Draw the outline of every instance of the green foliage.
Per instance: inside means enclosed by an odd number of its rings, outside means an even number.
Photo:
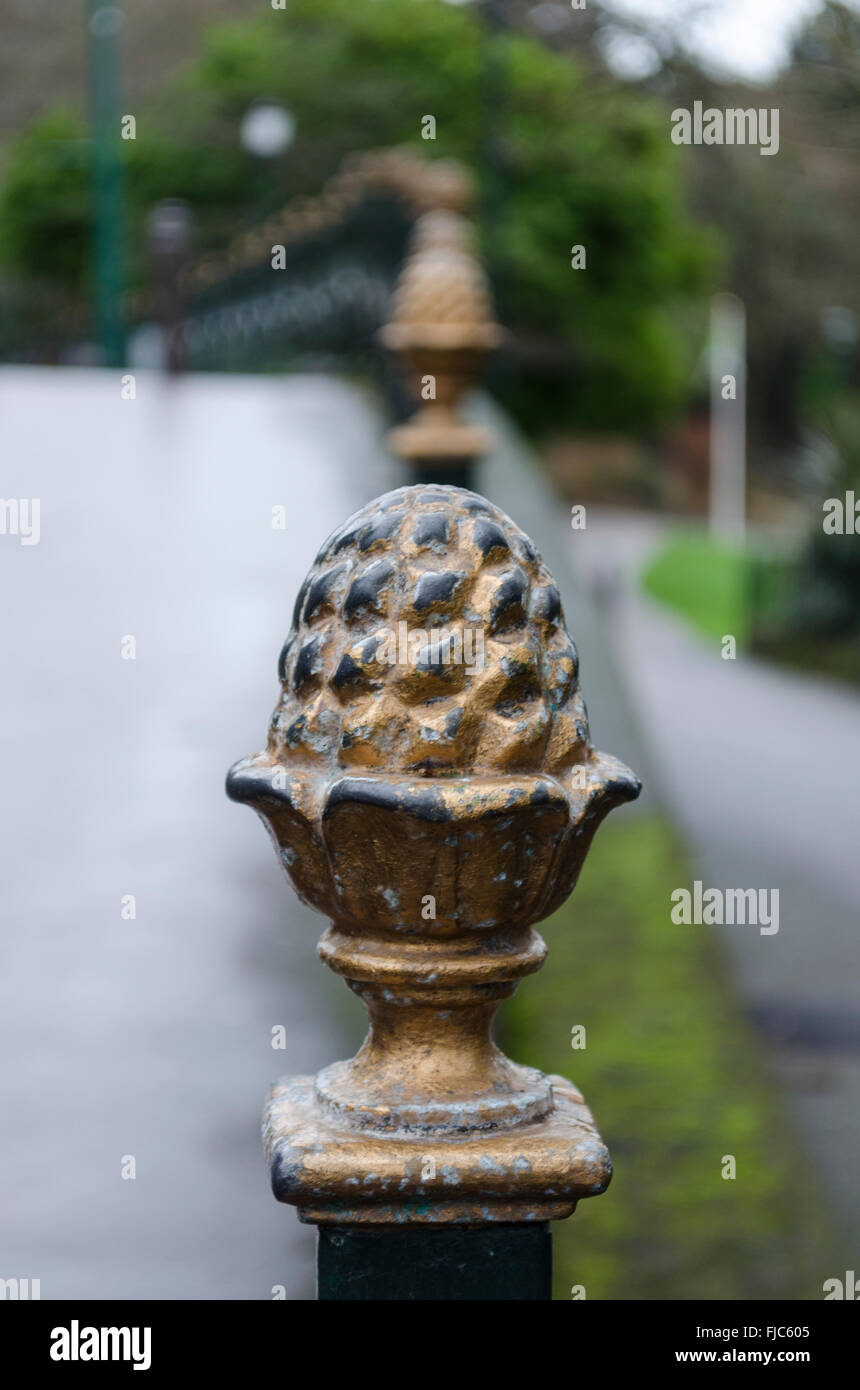
[[[843,1256],[787,1129],[775,1108],[753,1035],[735,1008],[719,949],[706,928],[676,926],[669,921],[670,893],[693,877],[683,854],[663,819],[640,813],[612,820],[600,830],[573,898],[548,923],[549,964],[523,986],[502,1014],[505,1050],[518,1061],[570,1077],[582,1089],[614,1158],[615,1172],[607,1194],[582,1203],[571,1221],[554,1225],[556,1297],[569,1300],[573,1285],[584,1285],[588,1299],[815,1299]],[[571,1028],[586,1025],[587,1048],[571,1049]],[[736,1179],[721,1177],[723,1155],[736,1157]]]
[[[860,539],[854,530],[853,503],[860,498],[860,409],[852,396],[844,392],[832,401],[823,421],[832,454],[831,475],[825,491],[812,510],[809,532],[799,558],[784,578],[774,601],[756,611],[755,646],[773,659],[860,684]],[[843,531],[825,530],[825,519],[833,508],[823,508],[826,500],[841,502]]]
[[[90,183],[92,176],[92,154],[85,126],[73,114],[57,109],[36,120],[15,142],[10,153],[0,195],[0,255],[20,275],[78,292],[87,284],[92,235]]]
[[[56,108],[29,127],[10,147],[0,194],[0,258],[11,270],[36,282],[83,294],[90,286],[93,249],[93,145],[85,125],[73,114]],[[128,203],[128,220],[132,236],[132,284],[139,284],[146,275],[144,221],[153,204],[182,190],[192,199],[200,221],[204,243],[220,231],[220,246],[234,224],[237,195],[248,185],[248,160],[233,148],[224,149],[206,139],[202,129],[197,137],[181,141],[159,129],[145,138],[126,142],[117,137],[117,152]]]
[[[847,395],[832,404],[824,424],[835,455],[835,468],[826,494],[843,502],[844,530],[842,534],[824,530],[823,513],[816,511],[793,595],[787,624],[807,635],[814,633],[830,637],[860,638],[860,545],[857,534],[852,534],[851,502],[846,505],[847,496],[860,501],[860,406],[855,398]]]
[[[409,142],[429,155],[461,157],[486,174],[488,148],[502,151],[505,171],[500,196],[491,197],[492,223],[484,226],[484,251],[505,321],[520,337],[554,341],[567,359],[560,382],[529,397],[524,411],[557,427],[567,421],[586,428],[650,428],[665,419],[683,399],[694,355],[681,327],[681,311],[705,286],[714,248],[686,219],[682,203],[680,153],[669,141],[666,113],[657,102],[609,80],[587,74],[571,59],[518,32],[487,38],[475,9],[432,0],[292,0],[285,12],[269,10],[247,22],[216,25],[206,33],[200,56],[138,119],[138,139],[123,146],[134,266],[143,273],[143,224],[147,207],[159,197],[181,196],[193,203],[203,247],[224,245],[227,236],[297,194],[316,192],[348,152]],[[0,196],[0,257],[27,275],[51,274],[79,286],[86,282],[90,214],[87,164],[80,165],[56,198],[56,136],[44,125],[31,129],[12,147]],[[281,100],[296,117],[297,139],[287,155],[262,167],[239,150],[238,124],[250,104],[259,99]],[[35,251],[51,244],[64,208],[76,219],[62,262]],[[421,141],[421,118],[429,113],[438,121],[436,142]],[[586,246],[587,270],[571,269],[570,247]]]

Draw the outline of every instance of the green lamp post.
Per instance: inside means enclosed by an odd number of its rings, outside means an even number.
[[[102,4],[100,0],[88,0],[88,30],[90,116],[93,136],[94,262],[95,310],[97,333],[105,366],[122,367],[125,362],[125,328],[123,299],[125,288],[125,235],[122,168],[120,156],[119,65],[118,42],[126,19],[118,6]]]

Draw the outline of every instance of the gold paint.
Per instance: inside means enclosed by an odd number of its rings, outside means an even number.
[[[606,1188],[610,1161],[581,1096],[566,1082],[509,1061],[491,1039],[498,1004],[544,962],[545,945],[533,927],[565,901],[576,881],[595,829],[610,808],[638,794],[638,782],[620,763],[591,749],[573,645],[567,634],[553,579],[526,536],[497,507],[461,489],[414,486],[389,494],[354,515],[325,543],[296,601],[293,629],[281,659],[283,680],[266,750],[232,768],[227,790],[259,811],[298,895],[332,919],[318,953],[366,1004],[371,1031],[355,1058],[275,1087],[268,1105],[265,1134],[276,1194],[312,1222],[472,1222],[556,1219],[571,1214],[578,1199]],[[391,633],[464,634],[467,629],[483,638],[483,660],[445,665],[436,649],[386,647]]]
[[[420,461],[424,467],[456,460],[465,462],[487,452],[493,440],[487,431],[467,425],[458,414],[457,403],[478,378],[486,358],[503,340],[503,331],[494,320],[488,280],[473,251],[473,233],[468,221],[455,211],[441,209],[423,214],[414,225],[409,253],[397,285],[390,322],[381,330],[380,339],[385,347],[400,357],[416,397],[422,397],[422,384],[432,376],[436,396],[423,404],[407,425],[391,431],[388,441],[393,452],[412,463]]]

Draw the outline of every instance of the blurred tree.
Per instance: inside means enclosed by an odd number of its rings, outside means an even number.
[[[0,247],[4,261],[18,273],[33,280],[79,292],[88,287],[93,226],[91,198],[92,150],[85,121],[71,112],[56,108],[35,121],[15,140],[0,193]]]
[[[860,215],[860,188],[856,159],[860,126],[860,13],[838,0],[825,0],[801,25],[791,47],[788,64],[769,86],[719,80],[685,49],[677,15],[638,17],[607,10],[595,0],[581,13],[558,0],[507,0],[508,17],[524,32],[539,34],[558,51],[569,53],[594,75],[606,72],[608,60],[630,72],[633,89],[650,92],[666,109],[691,108],[694,101],[718,108],[776,107],[780,114],[780,150],[776,156],[762,158],[754,147],[694,146],[685,165],[689,209],[698,220],[718,230],[726,249],[723,284],[745,300],[748,311],[748,401],[752,465],[794,474],[803,467],[802,443],[808,422],[830,408],[841,392],[855,384],[860,363],[856,342],[842,346],[838,362],[822,330],[822,315],[832,308],[857,308],[857,287],[860,282],[860,244],[855,231]]]
[[[789,456],[802,441],[807,420],[832,400],[831,385],[855,382],[860,361],[856,349],[846,355],[838,374],[823,368],[819,359],[830,351],[822,333],[822,312],[833,306],[857,306],[857,287],[860,282],[860,243],[855,232],[860,212],[860,182],[857,178],[856,152],[860,121],[860,15],[835,0],[828,0],[795,37],[789,64],[768,88],[716,81],[683,54],[671,53],[646,84],[675,107],[690,108],[696,99],[706,107],[777,108],[780,120],[780,147],[777,155],[763,158],[756,148],[724,145],[693,147],[687,166],[692,214],[719,230],[726,248],[725,286],[746,302],[748,329],[748,404],[752,461],[785,470]]]
[[[543,372],[517,399],[525,419],[540,423],[552,402],[552,423],[618,430],[647,429],[661,422],[682,403],[694,356],[678,317],[703,288],[713,247],[684,215],[680,155],[668,140],[665,114],[651,97],[590,74],[534,37],[511,31],[495,38],[504,45],[509,107],[504,113],[507,184],[503,225],[486,229],[488,260],[499,269],[498,293],[510,326],[541,360]],[[287,156],[271,161],[269,204],[276,207],[295,194],[315,191],[349,151],[421,140],[421,116],[435,115],[438,139],[425,150],[478,163],[487,114],[481,110],[484,31],[473,9],[430,0],[290,0],[287,8],[249,21],[216,26],[207,33],[200,56],[138,124],[138,139],[125,149],[138,275],[143,275],[143,225],[147,209],[161,197],[182,196],[192,204],[203,245],[217,246],[259,210],[259,172],[239,146],[238,124],[251,103],[264,97],[283,103],[296,119],[296,139]],[[0,257],[22,275],[86,286],[90,226],[86,157],[74,168],[64,166],[62,151],[82,136],[75,123],[53,116],[26,131],[10,150],[0,197]],[[71,223],[59,258],[41,254],[56,243],[60,221]],[[571,246],[586,247],[587,270],[571,269]]]

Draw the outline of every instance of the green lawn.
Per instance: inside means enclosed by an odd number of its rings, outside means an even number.
[[[697,535],[680,536],[670,541],[644,573],[642,583],[645,591],[683,614],[706,635],[719,641],[726,634],[733,635],[741,647],[749,637],[750,617],[749,569],[744,552],[712,541],[706,534]]]
[[[583,1202],[572,1219],[555,1225],[556,1298],[570,1299],[572,1285],[585,1285],[587,1298],[679,1299],[822,1298],[822,1281],[845,1267],[844,1258],[765,1075],[758,1048],[734,1001],[715,928],[675,926],[669,919],[669,892],[693,879],[682,850],[667,823],[657,815],[616,815],[598,834],[576,893],[544,928],[549,948],[548,962],[501,1011],[501,1043],[514,1059],[570,1077],[584,1092],[613,1155],[615,1174],[607,1194]],[[571,1027],[586,1025],[587,1049],[571,1050]],[[727,1153],[736,1157],[737,1179],[723,1180],[720,1164]]]

